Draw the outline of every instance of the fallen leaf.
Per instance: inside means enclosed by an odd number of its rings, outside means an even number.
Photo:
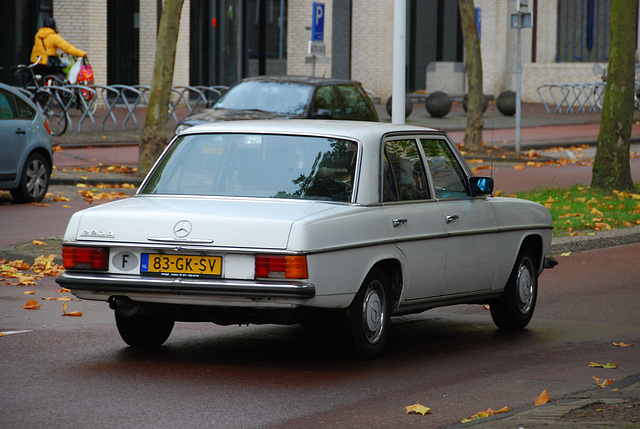
[[[32,244],[39,246],[44,246],[48,245],[46,243],[39,240],[34,240],[33,239]]]
[[[495,415],[505,413],[509,411],[510,411],[509,407],[504,407],[496,411],[490,408],[486,410],[478,412],[471,417],[470,418],[461,420],[462,423],[464,423],[475,420]]]
[[[594,362],[590,362],[589,366],[594,368],[596,367],[608,369],[613,369],[617,368],[617,364],[613,363],[611,363],[603,364]]]
[[[79,317],[83,315],[83,313],[81,312],[68,312],[66,311],[67,305],[66,301],[63,305],[63,314],[60,316]]]
[[[16,276],[19,282],[18,285],[24,286],[28,286],[35,285],[36,283],[34,277],[31,275],[25,275],[21,274]]]
[[[41,307],[36,300],[28,300],[25,306],[22,307],[22,309],[32,310],[37,309],[38,309]]]
[[[523,165],[517,165],[513,166],[513,169],[516,170],[524,170],[525,168],[525,166]]]
[[[591,376],[599,387],[604,388],[616,382],[616,380],[614,379],[608,379],[602,380],[594,376]]]
[[[35,291],[24,291],[23,294],[30,295],[36,294],[35,293]]]
[[[74,299],[70,297],[43,297],[40,299],[45,300],[64,301],[70,301]]]
[[[544,404],[551,402],[551,399],[549,395],[547,390],[545,389],[538,397],[535,401],[534,404],[536,406]]]
[[[425,415],[426,414],[431,414],[433,413],[431,409],[422,405],[422,404],[417,403],[415,404],[410,406],[406,406],[407,414],[413,413]]]
[[[624,342],[619,342],[617,343],[615,342],[611,343],[615,346],[622,347],[629,347],[633,345],[633,344],[628,343]]]
[[[69,293],[72,291],[66,288],[62,288],[58,290],[56,290],[56,292],[61,293]]]
[[[570,256],[572,252],[564,252],[563,254],[562,252],[560,256],[565,256],[563,257]]]

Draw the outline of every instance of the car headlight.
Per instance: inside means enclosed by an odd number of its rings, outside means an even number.
[[[178,135],[185,131],[187,129],[191,127],[192,126],[184,123],[177,125],[174,131],[174,135]]]

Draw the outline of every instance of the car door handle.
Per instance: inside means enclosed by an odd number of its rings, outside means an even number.
[[[20,128],[18,128],[17,130],[16,128],[15,134],[22,134],[22,135],[26,134],[26,131],[24,129]]]
[[[448,224],[459,219],[459,215],[446,215],[445,218],[446,223]]]
[[[402,219],[396,218],[392,220],[392,222],[394,227],[398,227],[400,225],[405,224],[407,223],[407,219]]]

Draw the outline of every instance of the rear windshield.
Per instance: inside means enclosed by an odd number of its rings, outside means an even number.
[[[355,142],[324,137],[250,134],[199,134],[179,137],[164,155],[138,193],[147,194],[257,197],[291,199],[308,199],[347,202],[352,201],[353,189],[358,150]]]

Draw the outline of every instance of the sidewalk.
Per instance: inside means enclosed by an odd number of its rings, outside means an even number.
[[[469,427],[478,428],[504,429],[521,428],[529,429],[542,428],[565,429],[591,429],[640,427],[640,374],[636,374],[619,381],[605,388],[596,388],[583,392],[578,392],[561,399],[546,404],[518,410],[512,410],[506,413],[452,426],[448,429],[460,429]]]

